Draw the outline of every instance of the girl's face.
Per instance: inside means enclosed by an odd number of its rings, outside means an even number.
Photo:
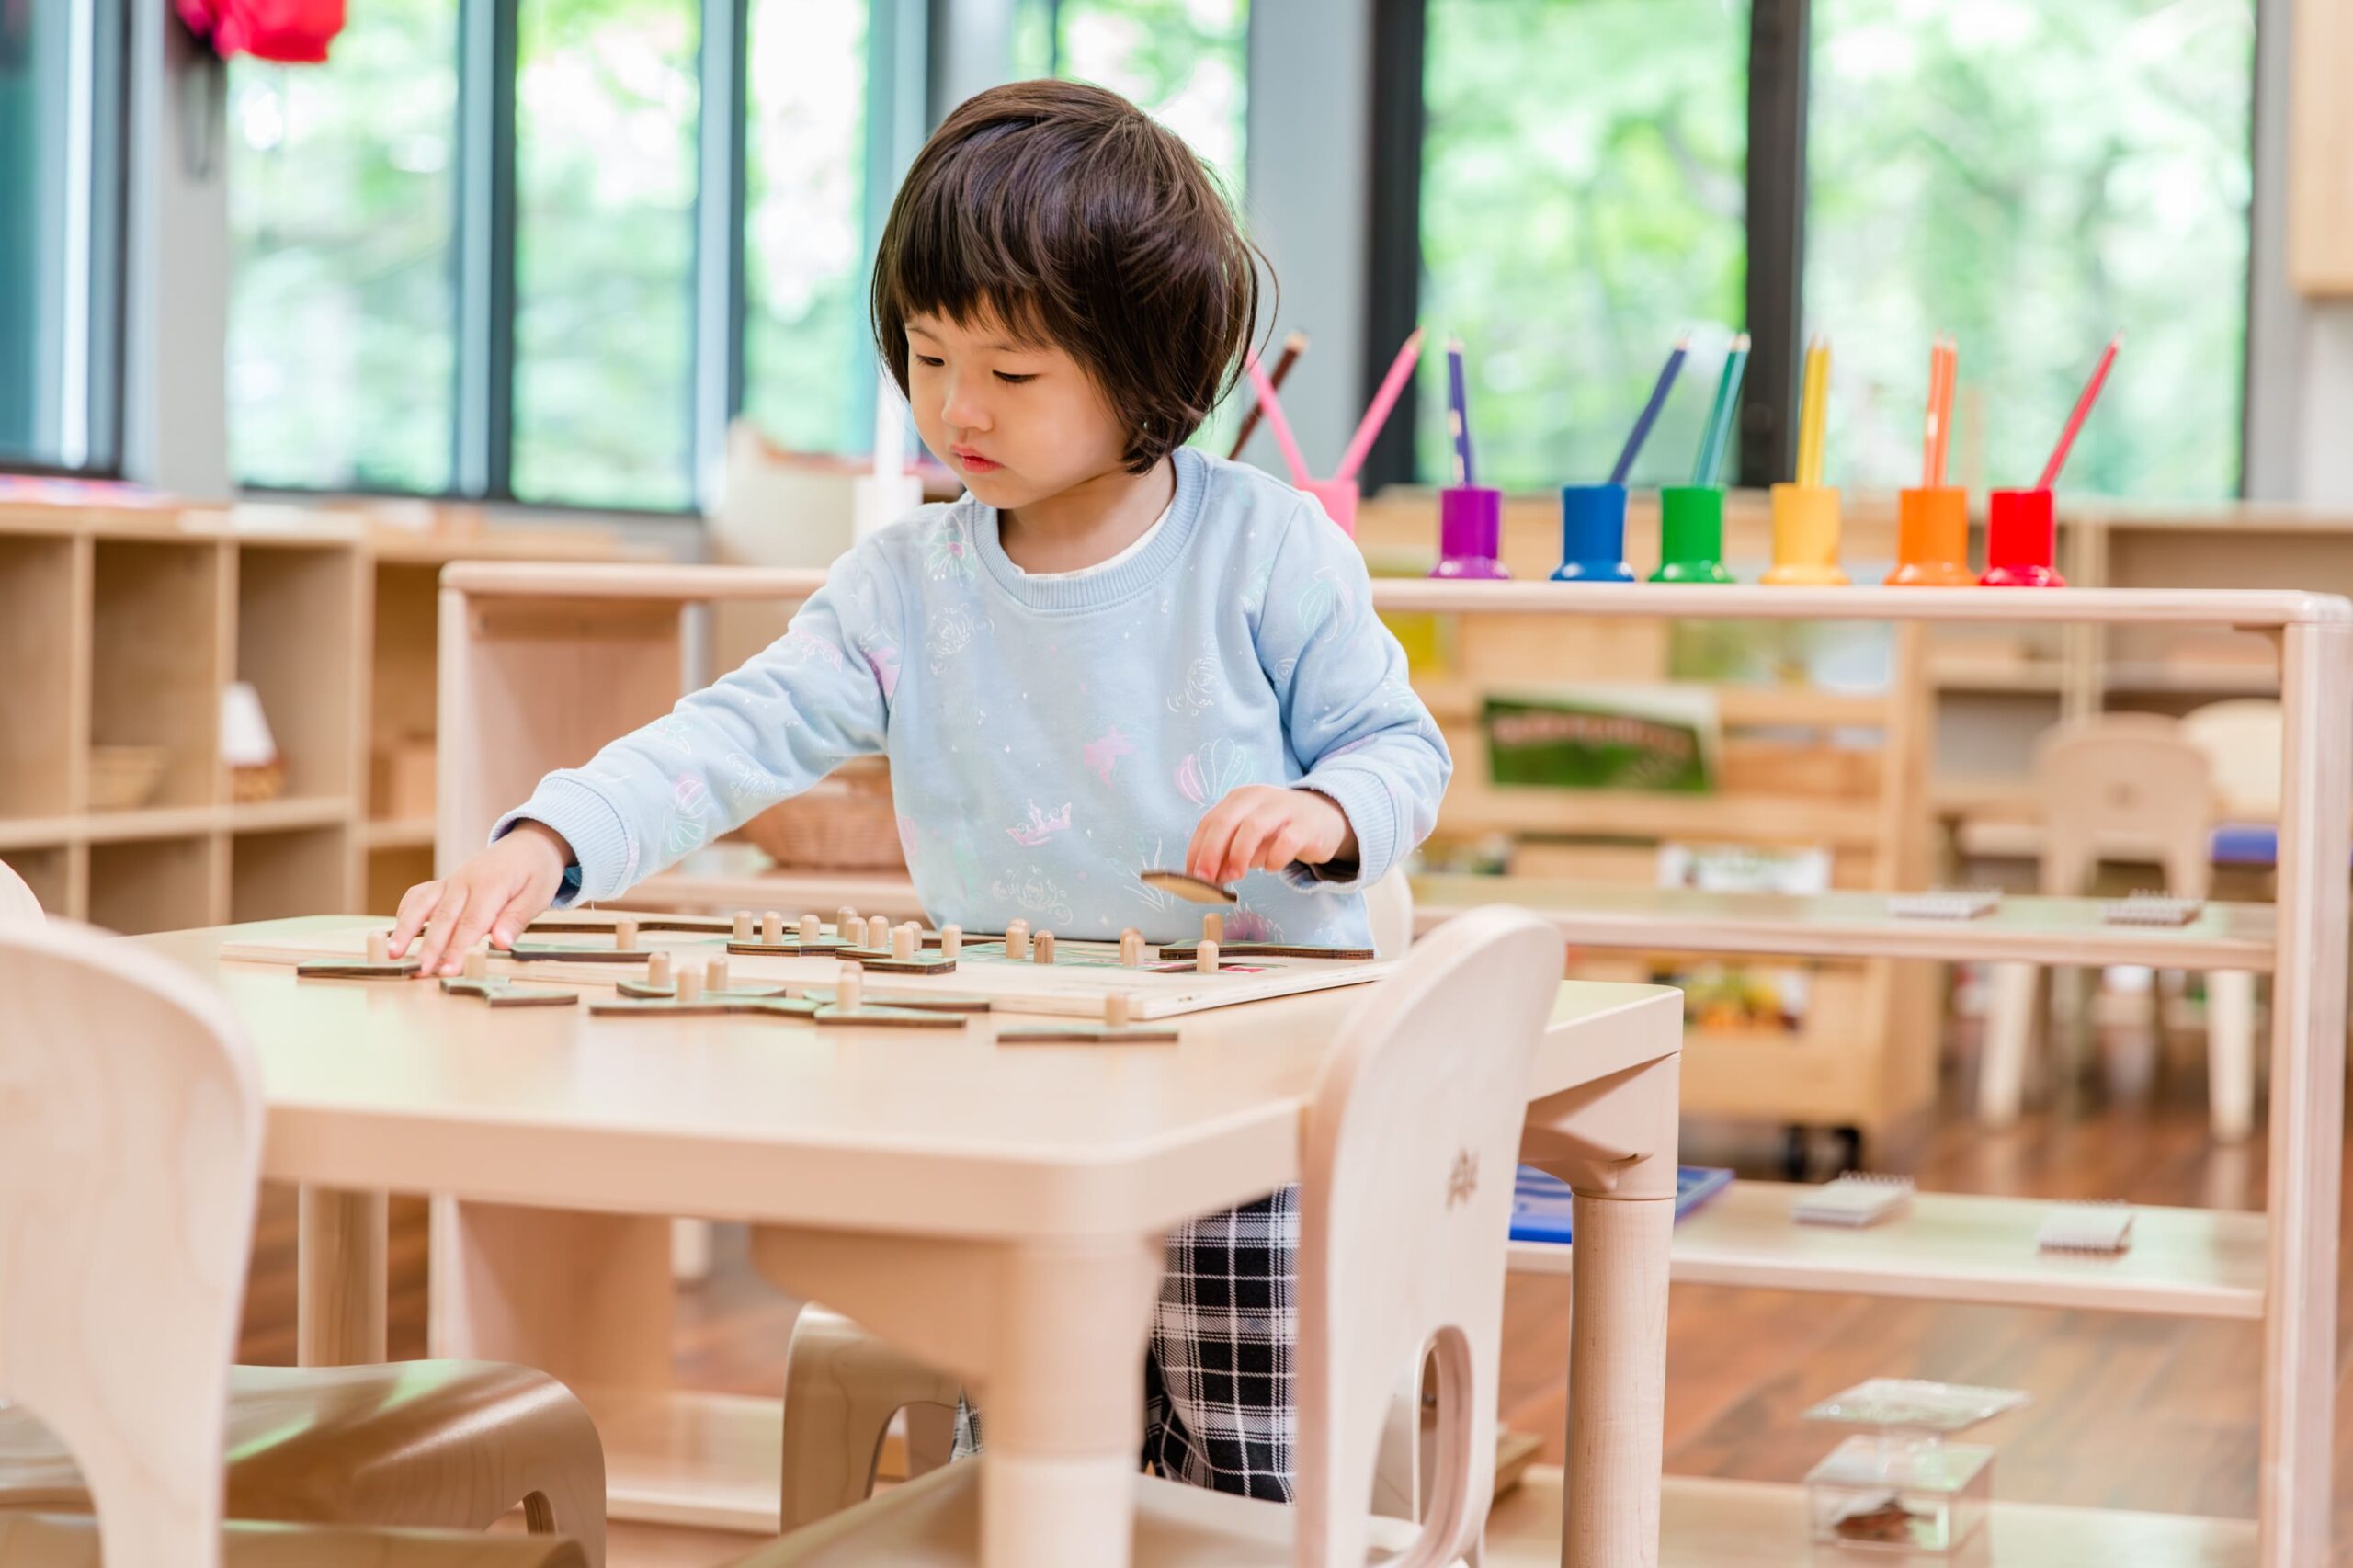
[[[1019,346],[993,316],[983,313],[966,325],[931,315],[915,315],[907,321],[909,400],[921,437],[932,452],[955,471],[977,500],[1000,510],[1012,511],[1121,469],[1128,430],[1094,381],[1069,353],[1058,347]]]

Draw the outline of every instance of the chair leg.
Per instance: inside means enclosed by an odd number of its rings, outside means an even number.
[[[2040,978],[2039,966],[2025,962],[2003,962],[1994,965],[1979,1086],[1979,1120],[1988,1128],[2006,1127],[2017,1120],[2022,1102],[2025,1064],[2032,1036]]]
[[[2252,1131],[2255,1074],[2256,977],[2252,972],[2219,971],[2207,975],[2210,1098],[2213,1134],[2219,1142],[2234,1142],[2245,1140]]]
[[[905,1406],[905,1438],[908,1479],[912,1479],[946,1466],[952,1460],[955,1445],[956,1404],[918,1402]]]
[[[880,1341],[842,1315],[811,1305],[801,1312],[787,1350],[783,1419],[780,1513],[785,1534],[855,1505],[870,1494],[882,1440],[892,1417],[904,1407],[945,1405],[952,1421],[961,1380],[923,1366]],[[910,1463],[915,1464],[919,1420],[910,1419]],[[929,1458],[931,1431],[925,1426],[923,1445]]]

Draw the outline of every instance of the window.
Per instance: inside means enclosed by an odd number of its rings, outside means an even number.
[[[439,492],[450,485],[457,315],[452,252],[457,112],[458,0],[375,0],[354,7],[326,64],[287,68],[240,56],[229,67],[231,266],[227,372],[231,472],[243,483],[284,487]]]
[[[695,0],[522,0],[517,25],[515,344],[512,484],[519,500],[652,509],[683,509],[692,499],[691,442],[699,17]]]
[[[2031,483],[2102,345],[2120,329],[2130,341],[2066,474],[2071,488],[2114,495],[2229,496],[2239,488],[2251,174],[2255,0],[1388,0],[1411,21],[1396,56],[1421,69],[1418,315],[1431,335],[1415,401],[1415,470],[1426,481],[1448,472],[1442,343],[1464,339],[1481,480],[1522,488],[1602,476],[1681,328],[1744,325],[1759,340],[1747,393],[1748,427],[1789,432],[1796,390],[1759,368],[1819,332],[1836,347],[1828,462],[1833,483],[1883,491],[1916,482],[1929,342],[1939,330],[1958,335],[1961,368],[1951,476],[1976,487]],[[1645,484],[1687,473],[1721,335],[1701,330],[1680,387],[1633,474]],[[1379,292],[1372,338],[1393,346],[1415,292],[1401,280]],[[1808,101],[1783,119],[1773,107],[1802,62]],[[1757,449],[1744,467],[1761,475],[1781,460]],[[1805,189],[1775,180],[1797,166],[1802,138]],[[1801,245],[1776,242],[1796,222]]]
[[[2010,0],[1928,7],[1901,0],[1813,0],[1805,279],[1807,330],[1833,333],[1837,359],[1830,470],[1844,483],[1886,489],[1916,483],[1927,341],[1939,329],[1959,335],[1961,374],[1951,477],[1972,486],[2031,484],[2103,343],[2120,329],[2130,339],[2065,473],[2068,486],[2109,496],[2228,497],[2239,485],[2249,211],[2254,19],[2252,0],[2074,0],[2064,6]]]
[[[0,4],[0,462],[80,471],[111,469],[115,460],[114,347],[118,327],[119,113],[121,11],[108,0],[45,0],[37,6]]]
[[[1448,473],[1445,339],[1462,339],[1479,482],[1523,489],[1605,477],[1680,329],[1696,320],[1739,321],[1744,309],[1746,6],[1720,0],[1428,0],[1425,32],[1421,318],[1430,330],[1417,378],[1416,469],[1427,479]],[[1685,392],[1653,433],[1635,474],[1639,483],[1688,475],[1706,403]]]
[[[1218,174],[1235,207],[1241,206],[1245,171],[1248,0],[1017,0],[1013,62],[1018,77],[1053,76],[1093,83],[1122,94],[1181,135]]]
[[[800,451],[861,450],[871,443],[871,403],[861,412],[844,392],[872,352],[865,306],[865,257],[873,241],[862,220],[866,160],[868,8],[829,0],[753,0],[749,24],[746,146],[745,409],[772,440]]]

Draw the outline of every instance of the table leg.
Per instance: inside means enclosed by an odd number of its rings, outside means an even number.
[[[381,1193],[354,1192],[304,1186],[298,1195],[298,1363],[305,1367],[381,1363],[387,1358],[387,1197]]]
[[[753,1255],[762,1273],[786,1290],[834,1308],[920,1360],[968,1378],[981,1409],[987,1459],[981,1503],[982,1562],[988,1568],[1127,1568],[1131,1560],[1132,1508],[1142,1436],[1142,1362],[1164,1256],[1159,1235],[1095,1240],[979,1243],[765,1228],[755,1231]]]

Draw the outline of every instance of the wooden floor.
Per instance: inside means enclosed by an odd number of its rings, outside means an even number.
[[[1666,1464],[1671,1474],[1793,1482],[1837,1440],[1836,1432],[1802,1422],[1802,1409],[1866,1376],[1907,1376],[2023,1388],[2033,1403],[1979,1430],[2000,1451],[1995,1489],[2002,1498],[2247,1518],[2256,1507],[2260,1325],[1905,1302],[1725,1288],[1677,1287],[1670,1311]],[[2162,1062],[2144,1038],[2110,1039],[2066,1103],[2001,1133],[1983,1133],[1962,1114],[1943,1114],[1914,1158],[1894,1163],[1934,1188],[2054,1198],[2101,1198],[2227,1208],[2261,1207],[2264,1144],[2220,1150],[2207,1137],[2201,1068],[2196,1057]],[[719,1267],[705,1283],[680,1290],[679,1380],[689,1386],[774,1392],[788,1320],[722,1230]],[[1509,1425],[1547,1439],[1544,1462],[1558,1463],[1564,1415],[1568,1280],[1515,1276],[1507,1294],[1504,1404]],[[285,1362],[293,1346],[291,1196],[272,1192],[265,1202],[248,1309],[245,1359]],[[393,1354],[423,1353],[423,1206],[395,1206]],[[2353,1315],[2353,1276],[2339,1284],[2336,1563],[2353,1568],[2353,1399],[2346,1387]],[[1746,1175],[1773,1176],[1778,1145],[1767,1140],[1711,1147],[1702,1132],[1686,1154],[1739,1164]],[[1947,1105],[1969,1104],[1966,1066],[1946,1085]]]

